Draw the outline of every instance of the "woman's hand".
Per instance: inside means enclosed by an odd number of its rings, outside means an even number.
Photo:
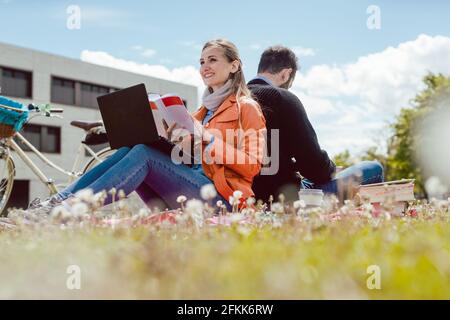
[[[167,134],[167,139],[176,144],[181,142],[186,135],[186,131],[181,128],[178,128],[176,123],[172,124],[170,128],[164,119],[163,122],[164,128]]]

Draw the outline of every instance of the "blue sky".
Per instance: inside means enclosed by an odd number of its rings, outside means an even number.
[[[378,94],[383,93],[383,76],[375,79],[371,72],[380,72],[379,65],[386,67],[384,60],[408,56],[413,63],[407,68],[395,71],[389,78],[410,79],[409,70],[417,79],[427,69],[449,73],[447,64],[436,64],[436,59],[448,51],[447,38],[450,34],[450,24],[448,17],[450,1],[360,1],[300,1],[228,0],[223,2],[198,0],[182,1],[50,1],[0,0],[0,42],[4,42],[79,59],[84,49],[90,52],[84,60],[95,62],[92,52],[103,52],[121,61],[131,61],[140,64],[164,66],[170,72],[177,68],[192,66],[197,68],[201,45],[210,38],[225,37],[234,42],[240,50],[247,78],[255,74],[259,57],[264,48],[273,44],[282,44],[295,48],[301,54],[300,61],[302,68],[294,90],[302,98],[315,126],[326,147],[333,153],[340,151],[343,143],[348,143],[348,149],[361,150],[368,142],[367,138],[355,143],[351,141],[358,131],[347,132],[348,128],[336,126],[336,117],[325,111],[332,109],[356,124],[371,122],[372,126],[358,128],[368,137],[372,133],[371,129],[381,129],[381,123],[393,118],[398,109],[406,103],[405,98],[417,84],[417,80],[401,83],[394,81],[395,90],[403,90],[405,94],[386,102],[398,104],[390,110],[376,104],[385,103],[370,96],[364,97],[352,90],[355,72],[347,72],[348,66],[358,68],[371,75],[371,84],[367,91],[378,84]],[[66,10],[69,5],[78,5],[81,10],[81,30],[69,30],[66,26],[67,15]],[[366,25],[367,16],[366,10],[369,5],[377,5],[381,11],[381,30],[369,30]],[[342,90],[323,92],[321,82],[331,78],[339,72],[343,73]],[[338,144],[334,139],[346,130],[346,138],[342,138]],[[353,109],[344,109],[346,104],[355,108],[353,114],[341,114]],[[365,64],[357,62],[365,57],[370,60]],[[414,61],[419,61],[421,70],[417,71]],[[372,109],[372,114],[368,115],[360,111]],[[425,59],[420,48],[426,46]],[[398,50],[390,55],[388,47]],[[398,96],[397,91],[392,91],[392,96]],[[419,34],[428,37],[420,40]],[[381,54],[379,58],[370,55]],[[411,43],[402,48],[403,43]],[[321,106],[316,108],[314,102]]]
[[[235,42],[240,49],[248,73],[254,73],[262,48],[275,43],[312,48],[316,51],[315,57],[304,57],[301,62],[304,71],[313,64],[322,63],[332,64],[349,62],[359,57],[414,38],[421,33],[432,35],[450,35],[450,25],[448,18],[450,2],[446,1],[298,1],[230,0],[222,2],[199,0],[177,1],[51,1],[1,0],[0,12],[2,25],[11,27],[3,27],[0,31],[0,41],[19,45],[76,58],[83,49],[106,51],[117,57],[148,63],[164,63],[172,67],[197,63],[199,53],[196,47],[187,47],[188,42],[200,45],[209,39],[217,37],[225,37]],[[372,4],[379,5],[382,15],[382,29],[376,31],[366,28],[367,13],[366,8]],[[80,30],[70,30],[66,29],[67,7],[74,3],[81,8],[82,26]],[[136,45],[153,49],[158,53],[151,57],[145,57],[130,48]],[[258,45],[261,50],[251,49]],[[164,59],[172,61],[167,63]]]

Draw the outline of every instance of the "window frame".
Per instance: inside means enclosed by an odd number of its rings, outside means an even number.
[[[0,93],[0,95],[17,98],[29,99],[33,99],[33,71],[11,67],[5,66],[0,66],[0,86],[2,89]],[[3,83],[5,78],[2,74],[6,71],[10,71],[12,73],[12,77],[10,78],[15,78],[14,74],[17,73],[21,73],[25,75],[25,80],[28,85],[27,84],[26,92],[25,96],[13,94],[6,92],[5,93],[3,89],[4,87],[4,83]]]
[[[80,80],[72,79],[54,74],[51,74],[51,84],[50,88],[51,92],[50,91],[51,102],[56,103],[85,108],[94,109],[98,110],[98,105],[96,104],[93,105],[89,103],[85,103],[83,99],[83,91],[91,93],[97,93],[100,95],[110,93],[121,89],[105,85],[88,82]],[[53,89],[54,88],[53,83],[54,79],[60,80],[71,81],[74,85],[74,103],[70,104],[63,102],[54,101],[53,96],[54,96]],[[83,86],[88,86],[90,90],[82,90]],[[104,89],[108,92],[99,92],[98,93],[99,89]],[[92,99],[93,98],[87,98],[87,100]]]
[[[25,133],[26,129],[32,127],[39,128],[39,146],[33,145],[39,152],[43,153],[59,155],[62,153],[62,128],[58,126],[45,125],[43,124],[30,123],[25,125],[21,133],[31,144],[31,141],[27,138]],[[52,129],[56,129],[57,134],[56,135],[57,139],[56,146],[56,151],[49,151],[45,146],[45,139],[48,134],[48,128]],[[20,140],[16,140],[20,147],[26,152],[32,152],[27,146],[20,142]]]

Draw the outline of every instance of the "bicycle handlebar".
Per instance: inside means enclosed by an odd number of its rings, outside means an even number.
[[[64,110],[60,108],[50,108],[50,105],[41,105],[29,104],[28,106],[28,110],[30,111],[34,111],[40,113],[40,112],[45,113],[45,115],[49,116],[49,114],[54,113],[63,113]]]

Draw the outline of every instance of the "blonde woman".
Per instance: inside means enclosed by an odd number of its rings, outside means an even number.
[[[242,192],[242,199],[254,196],[251,186],[254,176],[260,172],[264,143],[265,120],[258,104],[252,99],[246,84],[238,51],[235,45],[226,40],[218,39],[207,42],[204,46],[200,58],[200,74],[207,87],[203,96],[202,105],[192,116],[202,124],[200,139],[202,150],[201,162],[191,166],[175,164],[171,157],[147,145],[137,145],[132,148],[123,147],[119,149],[109,158],[86,173],[71,185],[48,200],[31,206],[37,210],[49,211],[62,202],[66,205],[70,204],[70,198],[79,190],[89,188],[95,193],[104,190],[123,190],[127,194],[136,190],[144,201],[148,203],[155,199],[161,199],[168,208],[178,208],[177,197],[182,194],[188,198],[200,198],[200,187],[210,184],[214,185],[216,195],[214,202],[219,200],[229,207],[229,199],[237,189]],[[236,134],[230,139],[225,138],[230,130],[241,130],[243,135]],[[190,143],[193,137],[189,136],[182,143]],[[107,195],[106,203],[112,202],[112,195]]]

